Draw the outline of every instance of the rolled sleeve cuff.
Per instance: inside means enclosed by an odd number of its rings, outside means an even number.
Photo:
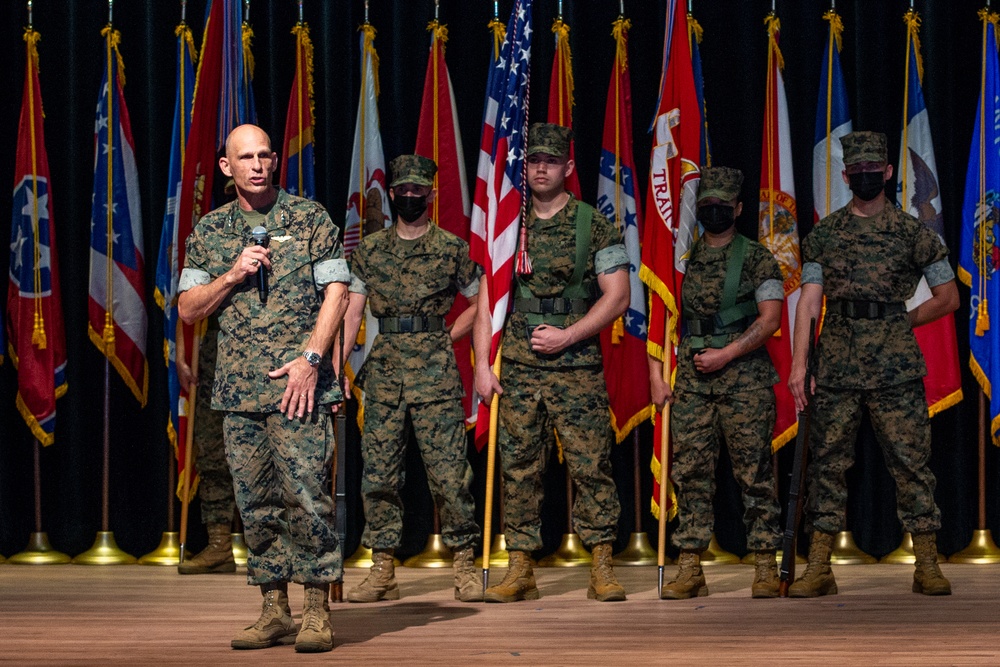
[[[479,291],[480,285],[480,278],[476,277],[470,284],[465,287],[459,290],[460,294],[466,298],[470,298],[477,295]]]
[[[368,296],[367,288],[365,283],[352,272],[350,275],[350,279],[349,292]]]
[[[783,283],[776,279],[768,279],[761,284],[755,291],[755,298],[757,303],[770,300],[784,300],[784,290]]]
[[[620,266],[629,267],[630,263],[628,255],[624,244],[615,244],[602,249],[595,253],[594,260],[595,273],[600,274],[604,273],[609,270]]]
[[[335,282],[349,284],[352,282],[350,272],[346,260],[340,258],[322,261],[314,267],[314,281],[318,289],[323,289],[328,285]]]
[[[801,277],[801,284],[817,284],[821,286],[823,285],[823,279],[822,266],[816,262],[806,262],[803,266]]]
[[[954,272],[946,258],[944,258],[923,268],[923,274],[926,279],[928,286],[932,288],[954,280],[955,276]]]
[[[188,268],[184,268],[181,273],[178,284],[178,291],[183,292],[198,286],[210,284],[212,281],[211,275],[208,273],[199,269]]]

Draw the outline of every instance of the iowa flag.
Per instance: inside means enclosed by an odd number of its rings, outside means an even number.
[[[454,92],[445,58],[445,46],[448,36],[447,27],[433,20],[428,27],[432,36],[416,142],[415,153],[433,159],[438,166],[434,186],[438,192],[432,204],[431,217],[442,228],[468,241],[470,233],[470,202]],[[471,336],[467,336],[453,343],[456,360],[465,391],[463,403],[468,428],[474,426],[477,417],[472,360]],[[468,307],[469,301],[459,293],[445,321],[450,326]]]
[[[89,337],[115,368],[142,406],[146,405],[148,389],[148,365],[145,351],[147,328],[144,280],[143,236],[138,178],[130,120],[123,96],[124,67],[118,51],[119,33],[108,26],[101,31],[105,41],[105,66],[96,110],[95,129],[95,159],[90,251],[89,314]]]
[[[648,328],[645,291],[639,276],[642,216],[637,194],[632,139],[632,108],[628,54],[628,31],[631,25],[628,20],[620,18],[614,22],[613,34],[616,41],[616,51],[607,100],[598,186],[597,208],[620,229],[630,260],[630,303],[624,315],[601,332],[601,343],[612,422],[617,441],[621,442],[629,432],[652,414],[646,357],[646,336]]]
[[[922,92],[922,65],[919,48],[919,16],[911,9],[904,17],[907,27],[907,52],[904,107],[900,156],[898,165],[897,202],[906,211],[935,231],[943,239],[943,219],[938,174],[930,130],[929,117]],[[956,331],[952,317],[944,317],[916,328],[914,332],[928,367],[924,381],[929,413],[932,416],[962,400],[961,378],[958,359]],[[907,303],[908,309],[915,308],[931,294],[924,278],[916,293]]]
[[[994,387],[1000,387],[1000,247],[996,244],[1000,234],[1000,156],[994,148],[1000,144],[1000,126],[993,120],[1000,117],[1000,65],[998,61],[996,32],[999,16],[981,9],[980,17],[983,22],[982,45],[982,87],[976,111],[962,214],[962,241],[958,277],[972,289],[969,328],[970,366],[989,401],[989,432],[994,444],[1000,445],[1000,391],[994,391]]]
[[[574,96],[574,83],[572,67],[572,58],[569,40],[570,28],[560,17],[554,21],[551,29],[555,36],[555,50],[550,79],[547,122],[572,128],[572,110],[575,103]],[[565,181],[565,188],[579,199],[582,195],[578,167]],[[569,158],[575,161],[575,141],[571,139],[569,153]]]
[[[309,199],[315,199],[315,183],[314,130],[315,124],[313,94],[314,83],[313,74],[313,62],[314,52],[307,23],[301,22],[291,30],[296,37],[296,67],[286,119],[283,148],[281,155],[283,162],[280,178],[280,186],[292,194]]]
[[[647,351],[670,369],[674,368],[675,347],[678,342],[681,289],[689,253],[694,239],[696,195],[700,178],[701,132],[701,116],[694,83],[684,3],[679,0],[669,0],[661,89],[653,126],[654,137],[651,155],[640,276],[650,290],[650,313]],[[655,480],[659,480],[661,443],[654,442],[652,467]],[[653,496],[653,513],[659,515],[657,484]],[[661,431],[659,427],[653,430],[658,439]]]
[[[53,444],[57,401],[66,391],[66,351],[48,165],[44,139],[42,101],[39,84],[37,43],[41,36],[29,27],[24,36],[27,46],[26,72],[16,154],[7,314],[11,358],[18,372],[18,390],[16,405],[35,437],[44,445]]]
[[[815,222],[848,204],[852,195],[841,175],[844,168],[842,147],[839,139],[852,131],[852,122],[848,106],[848,99],[839,57],[843,24],[840,16],[832,8],[822,17],[830,23],[829,34],[822,65],[814,140],[813,159],[813,182],[814,216]]]
[[[782,271],[784,282],[785,302],[779,331],[767,341],[766,346],[779,377],[779,382],[774,385],[777,413],[772,446],[775,451],[795,437],[797,430],[797,417],[793,398],[787,386],[791,365],[793,332],[796,307],[800,295],[801,263],[787,102],[782,74],[783,60],[779,45],[780,22],[776,16],[770,15],[765,20],[768,32],[768,69],[767,73],[758,226],[758,241],[772,252]]]

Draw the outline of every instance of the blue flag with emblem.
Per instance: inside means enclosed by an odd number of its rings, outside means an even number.
[[[970,364],[973,373],[989,400],[990,432],[994,444],[1000,444],[1000,392],[994,392],[992,387],[1000,385],[1000,272],[1000,247],[996,242],[1000,229],[1000,157],[996,149],[1000,142],[1000,126],[993,120],[1000,116],[1000,69],[998,62],[996,34],[998,15],[984,10],[979,13],[983,23],[982,49],[982,84],[973,131],[962,214],[962,238],[958,277],[972,289],[969,328]]]

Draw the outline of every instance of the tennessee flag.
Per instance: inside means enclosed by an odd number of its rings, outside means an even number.
[[[800,293],[801,264],[787,103],[782,74],[783,60],[779,45],[780,21],[772,14],[765,19],[768,32],[768,66],[764,120],[758,232],[759,241],[772,252],[782,271],[784,282],[785,303],[779,331],[767,341],[766,346],[780,379],[774,386],[777,414],[772,442],[775,451],[795,437],[797,430],[797,417],[793,398],[787,386],[790,369],[795,312]]]
[[[848,106],[847,94],[839,57],[843,24],[840,16],[832,8],[822,17],[830,23],[828,43],[824,53],[817,107],[813,155],[813,181],[814,217],[816,221],[845,206],[851,199],[852,194],[840,175],[844,169],[842,147],[839,139],[852,131],[852,122]]]
[[[280,186],[292,194],[309,199],[315,199],[314,131],[315,123],[313,108],[313,49],[307,23],[296,24],[292,31],[296,38],[296,69],[286,119],[282,157],[284,161],[280,177]]]
[[[922,65],[919,49],[919,31],[920,19],[915,11],[909,10],[904,17],[907,27],[907,51],[903,127],[898,171],[897,200],[902,208],[932,229],[943,239],[943,216],[936,162],[930,130],[929,117],[922,93]],[[948,316],[917,327],[914,332],[928,368],[924,383],[929,414],[933,416],[962,400],[961,378],[959,366],[956,331],[953,318]],[[916,293],[907,303],[909,309],[915,308],[931,294],[924,278]]]
[[[612,423],[617,441],[621,442],[630,431],[651,415],[652,411],[646,363],[646,335],[648,327],[644,286],[638,277],[641,260],[640,242],[642,217],[637,194],[632,139],[632,108],[627,46],[630,21],[620,18],[614,22],[613,34],[616,41],[616,51],[607,99],[598,188],[597,208],[619,228],[630,259],[630,303],[624,315],[601,332],[601,342]]]
[[[983,23],[982,44],[982,87],[978,102],[967,173],[962,216],[962,240],[958,276],[972,290],[969,327],[970,365],[973,373],[989,400],[989,433],[994,445],[1000,445],[1000,392],[992,390],[1000,384],[1000,264],[997,242],[1000,231],[1000,156],[994,148],[1000,143],[1000,128],[994,120],[1000,116],[1000,64],[998,60],[996,31],[999,18],[996,13],[981,10],[979,16]]]
[[[147,328],[144,276],[143,235],[138,177],[130,121],[123,94],[124,68],[118,51],[119,33],[108,26],[101,31],[105,41],[105,66],[96,110],[95,129],[95,159],[91,230],[89,298],[89,337],[115,368],[142,406],[146,405],[148,390],[148,365],[145,351]]]
[[[654,137],[651,155],[640,276],[650,290],[650,315],[647,351],[671,370],[675,367],[675,347],[678,342],[678,324],[682,284],[696,224],[696,195],[700,179],[701,131],[702,122],[693,76],[685,7],[681,0],[669,0],[661,88],[653,127]],[[652,465],[655,482],[660,479],[660,429],[656,427]],[[659,515],[659,485],[654,482],[653,513]],[[676,510],[672,503],[668,516]]]
[[[431,218],[442,228],[468,241],[470,233],[470,202],[454,92],[445,58],[445,44],[448,38],[447,27],[433,20],[427,28],[431,33],[431,44],[417,134],[415,153],[433,159],[438,166],[434,186],[438,192],[432,204]],[[474,427],[477,417],[472,360],[471,336],[466,336],[452,345],[465,391],[463,402],[467,427]],[[450,326],[458,316],[467,309],[469,301],[459,293],[445,322]]]
[[[572,68],[572,58],[569,40],[570,27],[558,17],[552,25],[552,31],[555,35],[555,52],[551,73],[547,122],[572,128],[572,109],[575,103],[574,96],[574,84]],[[579,199],[581,195],[579,170],[575,169],[565,182],[565,188]],[[570,141],[569,158],[575,161],[575,141]]]
[[[66,393],[67,387],[65,377],[66,353],[54,225],[49,184],[49,171],[44,139],[42,101],[39,84],[37,43],[41,37],[29,27],[23,36],[27,44],[27,61],[16,156],[7,314],[11,360],[18,372],[18,390],[16,405],[35,437],[44,445],[53,444],[57,399]]]

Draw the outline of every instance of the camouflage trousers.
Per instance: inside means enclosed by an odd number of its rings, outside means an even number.
[[[440,514],[442,539],[446,545],[454,549],[470,546],[479,538],[480,530],[474,518],[475,505],[470,490],[473,474],[466,455],[466,433],[463,407],[458,399],[408,405],[402,401],[395,405],[366,400],[364,432],[362,438],[363,477],[361,485],[366,523],[362,543],[372,549],[395,549],[401,544],[403,506],[399,491],[404,484],[407,437],[407,415],[411,421],[426,472],[432,496]]]
[[[731,460],[734,475],[742,494],[748,550],[755,551],[777,549],[780,545],[780,509],[777,501],[772,463],[771,440],[776,415],[774,392],[769,387],[756,390],[717,395],[678,390],[671,413],[673,442],[671,476],[677,491],[679,524],[671,539],[679,549],[703,550],[708,547],[714,527],[713,500],[716,488],[716,471],[720,450],[720,439],[724,438]]]
[[[542,477],[555,442],[554,431],[558,432],[566,464],[578,491],[572,509],[574,529],[587,547],[616,539],[620,505],[611,469],[610,454],[613,438],[603,370],[598,367],[583,367],[549,370],[503,360],[501,383],[504,392],[499,401],[500,428],[498,435],[505,494],[504,501],[505,539],[508,550],[534,551],[541,548],[541,505],[543,497]]]
[[[844,530],[847,493],[845,473],[854,463],[856,438],[862,414],[862,403],[867,407],[889,471],[896,483],[898,516],[905,530],[913,533],[932,532],[940,528],[940,512],[934,500],[935,479],[928,466],[931,449],[930,426],[923,381],[919,379],[902,384],[872,390],[838,389],[819,386],[813,398],[814,406],[810,440],[808,524],[816,530],[833,533]]]
[[[235,506],[232,477],[227,463],[223,437],[223,412],[211,409],[211,403],[217,352],[216,332],[210,332],[201,344],[199,352],[198,389],[196,405],[194,432],[194,444],[196,451],[195,465],[198,473],[198,490],[200,501],[202,524],[232,524]]]
[[[312,418],[289,420],[281,413],[226,412],[224,422],[226,452],[234,480],[236,503],[243,521],[248,553],[248,584],[253,585],[285,581],[300,583],[328,583],[342,578],[342,555],[334,521],[334,504],[331,494],[331,468],[334,452],[330,407],[322,404]]]

